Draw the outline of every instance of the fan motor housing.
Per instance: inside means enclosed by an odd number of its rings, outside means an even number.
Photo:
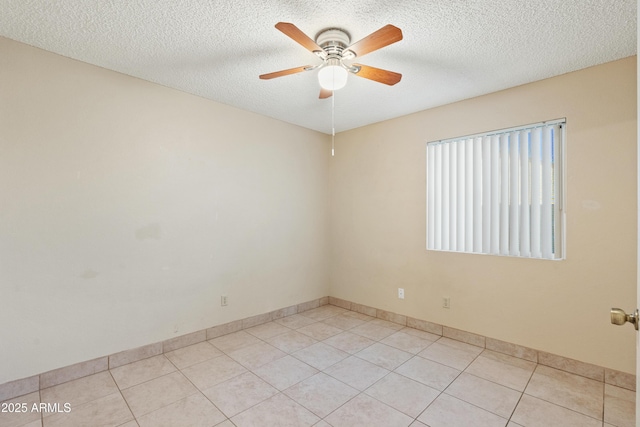
[[[340,57],[342,52],[350,43],[350,37],[348,33],[343,30],[335,28],[324,30],[317,35],[316,42],[329,56],[336,56]]]

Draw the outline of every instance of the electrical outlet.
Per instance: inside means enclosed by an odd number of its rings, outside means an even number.
[[[402,288],[398,288],[398,298],[400,299],[404,299],[405,295],[404,294],[404,289]]]
[[[221,306],[227,306],[228,304],[228,297],[226,296],[221,296]]]
[[[445,308],[449,309],[450,307],[450,297],[443,297],[443,301],[442,299],[443,304],[443,308]]]

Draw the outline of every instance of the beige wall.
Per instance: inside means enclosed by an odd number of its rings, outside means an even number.
[[[0,383],[161,340],[327,295],[328,213],[328,178],[330,149],[326,135],[236,109],[0,38],[0,323]],[[220,308],[220,295],[229,295],[229,307]]]
[[[609,324],[609,308],[619,306],[633,310],[636,298],[636,57],[626,59],[350,131],[336,137],[336,156],[331,163],[331,223],[330,295],[626,372],[635,372],[635,332],[632,327],[617,328]],[[554,119],[566,117],[567,236],[565,261],[550,261],[426,251],[425,142]],[[451,297],[451,309],[440,307],[443,295]],[[397,299],[397,287],[405,288],[406,300]]]

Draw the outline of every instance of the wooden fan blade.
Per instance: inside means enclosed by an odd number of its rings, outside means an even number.
[[[353,44],[345,49],[353,52],[359,57],[371,52],[399,41],[403,39],[402,31],[398,28],[390,24],[389,24],[374,32],[363,39]]]
[[[283,70],[276,72],[265,74],[259,76],[260,79],[271,79],[279,77],[288,75],[302,72],[311,66],[305,66],[299,67]]]
[[[279,22],[274,26],[279,30],[292,39],[307,49],[312,52],[317,51],[322,51],[322,47],[318,46],[316,42],[310,38],[293,24],[284,22]]]
[[[401,74],[386,70],[368,66],[360,64],[352,64],[360,69],[355,75],[369,79],[375,81],[389,85],[394,85],[400,81],[402,77]]]
[[[322,88],[321,89],[319,99],[325,99],[330,97],[333,95],[333,91]]]

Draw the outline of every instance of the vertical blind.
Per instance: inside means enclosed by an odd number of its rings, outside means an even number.
[[[549,259],[562,259],[562,164],[564,119],[517,128],[443,141],[427,143],[427,249]]]

